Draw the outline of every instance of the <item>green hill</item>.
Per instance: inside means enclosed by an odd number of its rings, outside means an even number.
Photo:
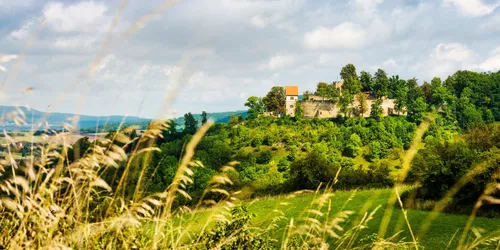
[[[372,220],[368,221],[366,229],[362,230],[355,240],[355,245],[367,244],[374,240],[374,235],[378,232],[385,210],[392,189],[373,189],[358,191],[338,191],[328,194],[311,193],[303,195],[293,195],[272,197],[242,202],[248,207],[248,212],[256,215],[251,221],[251,225],[264,229],[268,227],[279,217],[284,217],[276,223],[276,229],[271,232],[274,238],[280,241],[283,237],[284,229],[291,224],[291,219],[297,228],[302,224],[310,224],[314,219],[322,223],[329,217],[333,218],[343,211],[352,212],[347,221],[339,225],[344,228],[343,232],[337,232],[340,236],[361,220],[363,216],[376,210]],[[449,249],[456,249],[461,233],[469,216],[441,213],[431,225],[428,231],[418,241],[420,249],[444,249],[450,244]],[[412,242],[411,234],[403,216],[400,206],[396,203],[386,234],[386,238],[393,236],[392,242]],[[220,207],[195,213],[190,216],[185,216],[183,220],[179,221],[185,228],[190,228],[190,232],[195,233],[201,230],[206,224],[210,228],[216,215],[223,213],[225,209]],[[415,235],[419,234],[423,225],[430,213],[429,211],[414,210],[410,209],[407,214],[410,225]],[[486,232],[497,230],[500,223],[500,219],[479,217],[474,220],[473,226],[479,231]],[[324,205],[320,210],[318,202],[323,199]],[[313,213],[311,209],[320,211],[322,216],[318,212]],[[473,240],[474,236],[470,235],[467,240]]]

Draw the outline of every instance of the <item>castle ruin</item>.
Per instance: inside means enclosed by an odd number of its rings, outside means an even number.
[[[336,118],[340,113],[338,103],[330,99],[323,97],[313,95],[309,96],[307,100],[299,100],[299,93],[298,86],[285,86],[286,110],[286,115],[295,116],[295,109],[299,101],[304,113],[304,118]],[[352,114],[359,116],[366,117],[370,117],[371,108],[372,104],[377,100],[371,93],[365,93],[367,96],[367,108],[362,115],[355,112],[359,112],[354,108],[359,106],[358,100],[355,100],[351,105],[352,110],[356,110]],[[384,116],[395,114],[395,100],[383,97],[381,105]],[[335,86],[339,91],[340,94],[343,82],[334,82]]]

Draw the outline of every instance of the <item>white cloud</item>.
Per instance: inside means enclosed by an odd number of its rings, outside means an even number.
[[[384,0],[350,0],[349,4],[353,5],[356,10],[356,14],[361,18],[363,19],[370,18],[375,16],[377,12],[377,5],[378,5],[384,2]]]
[[[5,55],[0,55],[0,63],[5,63],[15,59],[18,57],[17,55],[9,54]]]
[[[492,51],[491,56],[487,58],[484,62],[480,63],[477,67],[474,68],[479,68],[480,70],[487,71],[493,71],[500,70],[500,46],[498,47]]]
[[[472,51],[469,50],[465,45],[457,43],[442,43],[437,45],[433,52],[432,56],[438,60],[444,60],[460,62],[466,61],[468,59],[472,56]]]
[[[74,36],[72,37],[63,37],[56,39],[56,40],[53,44],[54,48],[65,49],[84,49],[91,48],[95,43],[97,38],[85,36]]]
[[[488,58],[487,60],[479,65],[479,68],[485,71],[491,71],[500,70],[500,54],[498,54]]]
[[[320,54],[318,61],[319,64],[323,65],[328,63],[332,61],[333,57],[331,55],[327,54]]]
[[[13,10],[15,11],[19,9],[22,9],[31,7],[33,4],[34,0],[0,0],[0,13],[5,12],[12,12]]]
[[[335,27],[330,29],[322,26],[318,27],[312,31],[305,34],[304,37],[305,46],[309,48],[316,49],[353,49],[362,47],[365,45],[368,35],[366,31],[360,26],[354,23],[350,22],[345,22]]]
[[[263,16],[258,15],[253,17],[250,20],[250,24],[258,28],[263,28],[267,27],[268,23],[269,22],[262,17]]]
[[[267,65],[269,69],[274,70],[284,68],[293,65],[296,61],[296,60],[295,56],[291,55],[278,55],[269,59]]]
[[[427,59],[418,63],[413,67],[413,71],[417,72],[421,75],[425,76],[425,79],[429,80],[435,77],[446,77],[461,69],[466,69],[477,68],[473,63],[475,56],[475,52],[467,48],[464,44],[456,43],[440,43],[432,50]]]
[[[49,2],[51,3],[46,4],[43,10],[43,16],[45,24],[55,31],[64,33],[69,32],[92,32],[105,31],[109,23],[110,18],[106,16],[107,6],[103,3],[99,3],[92,1],[83,1],[85,2],[80,2],[70,5],[65,5],[61,3]]]
[[[500,4],[500,2],[489,4],[484,3],[483,0],[444,0],[443,2],[445,6],[455,6],[462,15],[467,16],[472,16],[474,17],[487,15],[492,13]]]
[[[492,51],[492,54],[500,54],[500,46],[497,47],[497,48]]]
[[[397,64],[395,60],[393,59],[389,59],[387,60],[382,63],[382,67],[393,67],[397,66]]]
[[[19,56],[11,54],[7,54],[5,55],[0,55],[0,63],[6,63],[17,58]],[[0,71],[5,72],[7,71],[7,68],[1,65],[0,66]]]
[[[20,28],[20,29],[12,31],[9,35],[10,38],[17,40],[22,40],[26,39],[29,35],[32,29],[35,22],[33,19],[28,21]]]

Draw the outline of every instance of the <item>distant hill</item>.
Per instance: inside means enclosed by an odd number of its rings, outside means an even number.
[[[228,123],[232,115],[242,115],[245,119],[248,115],[247,111],[231,111],[229,112],[225,112],[207,113],[207,118],[210,119],[214,120],[215,123]],[[184,126],[184,118],[183,116],[175,119],[179,129],[183,128]],[[198,120],[199,124],[201,124],[201,114],[193,114],[193,115],[197,121]]]
[[[244,117],[244,118],[248,116],[247,111],[232,111],[228,112],[223,112],[207,113],[208,119],[212,119],[216,123],[228,123],[232,115],[240,115]],[[125,122],[121,127],[134,126],[138,126],[142,130],[146,129],[148,125],[151,120],[145,121],[139,121]],[[112,122],[100,126],[96,129],[99,131],[112,131],[117,130],[120,124],[119,122],[113,123]],[[184,116],[175,119],[177,126],[177,130],[182,130],[184,127]],[[91,127],[81,130],[84,132],[90,133],[95,132],[95,126]],[[192,114],[199,123],[201,126],[201,114]]]
[[[41,122],[47,121],[52,129],[61,129],[64,123],[70,123],[75,114],[69,113],[48,113],[33,109],[29,109],[25,107],[19,107],[19,109],[26,115],[26,123],[19,126],[11,121],[5,121],[0,127],[9,131],[16,130],[27,131],[32,129],[32,125]],[[124,121],[127,123],[134,122],[148,122],[152,119],[130,116],[122,116],[118,115],[104,116],[98,116],[80,115],[79,118],[78,127],[82,129],[92,127],[101,126],[105,124],[118,123]],[[0,113],[5,114],[16,111],[17,107],[11,106],[0,106]]]
[[[141,129],[145,129],[152,119],[130,116],[113,115],[109,116],[98,116],[80,115],[79,118],[78,127],[85,132],[95,132],[95,127],[100,131],[109,131],[116,130],[122,122],[127,126],[135,125],[140,127]],[[64,123],[69,123],[76,114],[68,113],[48,113],[33,109],[29,109],[25,107],[19,107],[19,109],[26,115],[26,123],[19,126],[11,121],[4,121],[0,128],[10,131],[28,131],[32,129],[32,124],[36,124],[40,122],[45,122],[45,116],[46,120],[52,129],[61,129]],[[208,118],[213,120],[217,123],[228,123],[231,116],[234,115],[241,115],[246,118],[247,114],[247,111],[232,111],[230,112],[222,112],[208,113]],[[16,111],[17,107],[11,106],[0,106],[0,113],[5,114]],[[184,117],[180,117],[175,119],[178,125],[178,129],[183,129]],[[197,120],[201,123],[201,114],[193,114]]]

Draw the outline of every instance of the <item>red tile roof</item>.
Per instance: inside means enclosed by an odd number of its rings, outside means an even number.
[[[286,86],[285,89],[285,95],[288,96],[297,96],[299,95],[298,86]]]

